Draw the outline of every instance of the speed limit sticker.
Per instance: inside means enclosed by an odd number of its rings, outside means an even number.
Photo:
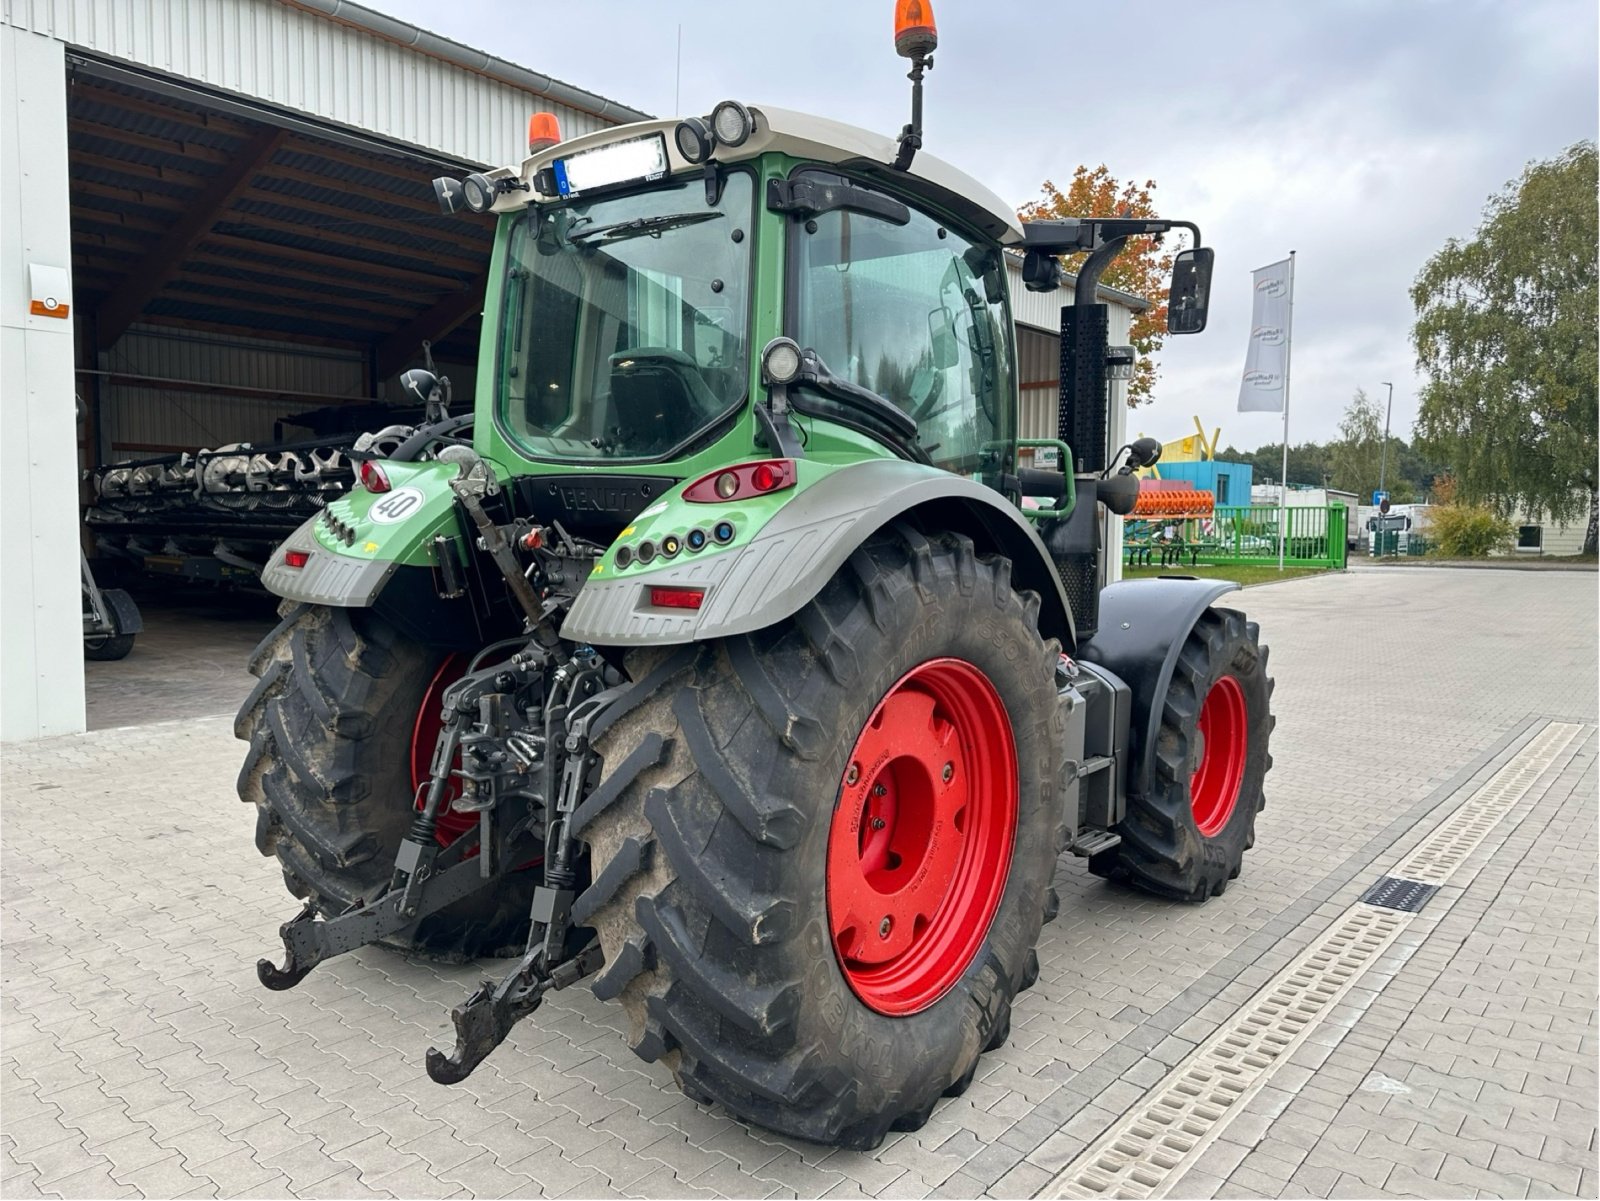
[[[408,486],[393,491],[383,496],[372,505],[368,512],[368,517],[373,521],[380,524],[393,524],[402,521],[416,513],[423,505],[425,498],[424,494],[419,488]]]

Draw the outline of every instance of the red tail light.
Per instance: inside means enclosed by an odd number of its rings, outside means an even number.
[[[360,466],[360,483],[369,491],[375,493],[384,493],[391,490],[392,485],[385,471],[375,460],[364,460]]]
[[[775,459],[735,465],[701,477],[683,490],[683,499],[696,503],[723,503],[741,500],[794,487],[797,481],[795,462],[789,459]]]
[[[656,607],[698,610],[703,605],[704,589],[692,588],[650,587],[650,603]]]
[[[294,569],[302,569],[307,563],[309,559],[309,552],[304,550],[290,549],[285,552],[284,560],[287,567]]]

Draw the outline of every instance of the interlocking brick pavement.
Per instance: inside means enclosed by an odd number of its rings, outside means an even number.
[[[447,1090],[425,1078],[422,1051],[452,1038],[447,1011],[495,964],[438,967],[369,948],[321,967],[290,993],[262,991],[252,967],[294,908],[271,865],[253,854],[251,814],[231,798],[240,752],[225,714],[7,747],[0,804],[4,990],[0,990],[0,1194],[7,1196],[1021,1196],[1041,1188],[1274,972],[1380,871],[1547,719],[1595,721],[1596,608],[1593,575],[1389,570],[1290,582],[1237,596],[1271,643],[1278,719],[1267,807],[1242,880],[1202,907],[1174,906],[1093,880],[1071,859],[1061,865],[1062,917],[1044,933],[1039,984],[1017,1002],[1011,1043],[985,1058],[967,1095],[941,1104],[927,1127],[864,1155],[784,1140],[682,1099],[664,1072],[627,1051],[620,1012],[575,989],[553,995],[469,1081]],[[1476,852],[1448,911],[1398,962],[1387,987],[1364,990],[1283,1068],[1176,1191],[1181,1195],[1595,1195],[1595,768],[1592,732],[1577,747]]]

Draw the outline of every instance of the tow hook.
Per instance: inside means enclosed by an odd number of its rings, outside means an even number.
[[[463,1002],[452,1009],[451,1016],[456,1032],[456,1044],[448,1056],[431,1046],[426,1054],[426,1072],[436,1083],[455,1084],[465,1079],[507,1036],[516,1023],[538,1008],[546,992],[569,986],[598,969],[605,959],[598,943],[591,943],[575,956],[546,971],[544,965],[546,946],[540,941],[498,985],[487,980]]]

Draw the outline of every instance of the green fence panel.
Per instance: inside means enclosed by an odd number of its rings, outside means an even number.
[[[1311,507],[1219,506],[1210,515],[1187,517],[1126,517],[1124,539],[1128,565],[1184,566],[1276,562],[1279,555],[1279,523],[1282,518],[1284,563],[1298,566],[1343,567],[1346,563],[1349,514],[1343,504]]]

